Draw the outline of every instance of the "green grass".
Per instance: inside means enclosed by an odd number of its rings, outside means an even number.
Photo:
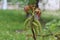
[[[60,20],[60,11],[44,11],[43,13],[42,11],[41,18],[42,19],[47,22],[48,21],[50,21],[54,19]]]
[[[24,34],[22,34],[15,32],[17,30],[24,29],[24,24],[23,26],[25,18],[25,14],[22,13],[24,13],[21,9],[20,11],[16,10],[0,10],[0,40],[25,40],[25,38]]]
[[[25,40],[26,38],[26,33],[24,32],[20,33],[22,32],[16,32],[16,30],[20,30],[24,29],[24,23],[26,16],[25,18],[25,14],[23,10],[0,10],[0,40]],[[32,32],[29,30],[26,32],[29,34]],[[30,40],[32,40],[31,37]],[[46,12],[45,11],[45,13],[46,13]],[[48,11],[48,13],[49,13],[49,12]],[[52,13],[53,13],[53,12],[52,11]],[[43,14],[44,14],[44,13],[43,12]],[[45,31],[45,33],[46,33],[46,32]],[[46,38],[45,37],[45,39],[46,39]],[[47,40],[48,40],[48,39],[47,38]]]

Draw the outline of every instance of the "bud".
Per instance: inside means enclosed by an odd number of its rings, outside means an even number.
[[[30,6],[25,6],[24,9],[25,12],[28,12],[30,8],[28,7]]]

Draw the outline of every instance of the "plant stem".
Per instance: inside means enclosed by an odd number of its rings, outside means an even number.
[[[36,37],[35,33],[33,29],[33,26],[31,29],[33,35],[33,39],[36,40]]]
[[[36,36],[34,30],[33,24],[32,23],[34,20],[34,16],[32,16],[31,25],[31,32],[32,30],[33,39],[36,40]]]

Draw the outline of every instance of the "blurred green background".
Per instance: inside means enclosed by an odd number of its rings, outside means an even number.
[[[25,29],[24,22],[26,19],[26,14],[23,9],[11,10],[10,10],[6,9],[8,10],[0,10],[0,40],[26,40],[26,38],[30,38],[28,39],[30,40],[34,39],[32,37],[28,37],[25,35],[30,34],[31,34],[31,30],[30,29],[26,31]],[[60,34],[60,10],[55,11],[51,11],[47,10],[48,11],[45,10],[44,12],[43,10],[40,18],[40,20],[42,27],[42,34],[45,35],[50,34],[49,30],[50,31],[55,35],[58,34]],[[28,1],[26,0],[8,0],[6,1],[13,3],[11,4],[16,4],[16,2],[19,2],[20,3],[20,7],[23,8],[26,4],[27,6]],[[59,40],[55,37],[52,36],[54,35],[50,35],[48,36],[47,36],[41,39],[41,36],[36,38],[38,39],[36,40]],[[59,37],[60,39],[60,35],[58,35]]]
[[[0,10],[0,40],[25,40],[26,39],[26,32],[27,34],[31,34],[31,31],[28,30],[27,31],[24,31],[24,22],[26,18],[26,16],[25,16],[26,14],[25,14],[24,10]],[[44,28],[44,27],[48,27],[51,31],[56,34],[56,33],[60,33],[60,29],[59,28],[60,28],[60,17],[59,17],[60,16],[60,11],[56,11],[54,12],[54,11],[44,11],[44,12],[42,12],[42,14],[41,14],[41,23],[42,23],[42,26]],[[49,31],[45,29],[43,29],[43,34],[49,34]],[[50,36],[48,38],[46,37],[45,40],[49,40],[49,38],[51,39],[52,38],[52,36]],[[59,14],[59,15],[56,16],[53,13]],[[40,37],[38,37],[38,40],[41,40],[39,39]],[[58,25],[58,26],[55,26],[55,25]],[[31,37],[30,38],[32,40]],[[53,15],[53,16],[52,15]],[[17,30],[18,30],[18,31]],[[46,39],[47,38],[47,39]]]

